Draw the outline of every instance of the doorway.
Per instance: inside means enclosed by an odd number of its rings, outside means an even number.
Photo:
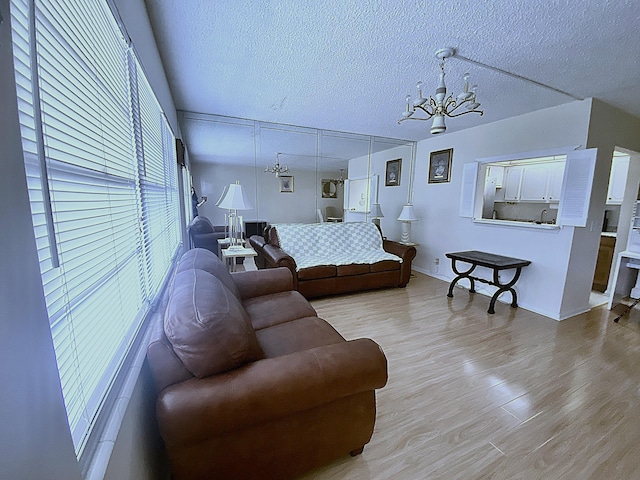
[[[638,194],[640,182],[640,153],[616,147],[614,152],[610,174],[602,230],[590,300],[591,308],[608,303],[615,281],[613,277],[617,258],[619,253],[626,250],[631,222]]]

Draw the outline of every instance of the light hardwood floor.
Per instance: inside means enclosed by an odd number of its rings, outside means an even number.
[[[487,315],[489,297],[457,288],[452,299],[446,298],[448,283],[417,273],[406,289],[392,289],[312,300],[319,316],[326,319],[346,338],[370,337],[380,344],[388,359],[389,383],[377,393],[377,420],[373,437],[361,456],[344,458],[304,476],[303,480],[436,479],[640,479],[640,318],[640,310],[613,324],[616,313],[601,307],[561,323],[498,301],[495,315]]]

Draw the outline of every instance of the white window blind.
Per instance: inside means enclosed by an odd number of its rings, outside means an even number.
[[[106,395],[169,268],[179,243],[177,173],[172,133],[144,77],[104,0],[80,2],[69,0],[11,0],[15,69],[26,172],[46,303],[70,429],[79,455]],[[145,113],[136,112],[133,84],[144,84],[140,102]]]

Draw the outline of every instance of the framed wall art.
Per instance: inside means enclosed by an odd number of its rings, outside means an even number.
[[[385,186],[400,186],[401,163],[402,159],[397,159],[395,160],[391,160],[386,162],[385,182]]]
[[[432,152],[431,151],[430,158],[428,178],[428,183],[443,183],[450,182],[450,177],[452,158],[453,149],[448,149]]]
[[[294,189],[293,183],[294,179],[293,176],[281,176],[279,177],[280,183],[280,192],[283,193],[293,193]]]
[[[328,179],[322,179],[322,198],[337,198],[337,192],[338,186],[336,180]]]

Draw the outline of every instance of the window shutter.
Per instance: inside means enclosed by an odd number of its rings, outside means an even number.
[[[478,163],[476,162],[465,163],[463,170],[459,216],[462,217],[473,218],[474,212],[474,205],[476,186],[478,167]]]
[[[559,206],[558,217],[558,224],[568,226],[572,226],[585,227],[587,220],[595,168],[597,149],[589,149],[587,150],[579,150],[573,151],[567,154],[565,168],[564,181]]]

